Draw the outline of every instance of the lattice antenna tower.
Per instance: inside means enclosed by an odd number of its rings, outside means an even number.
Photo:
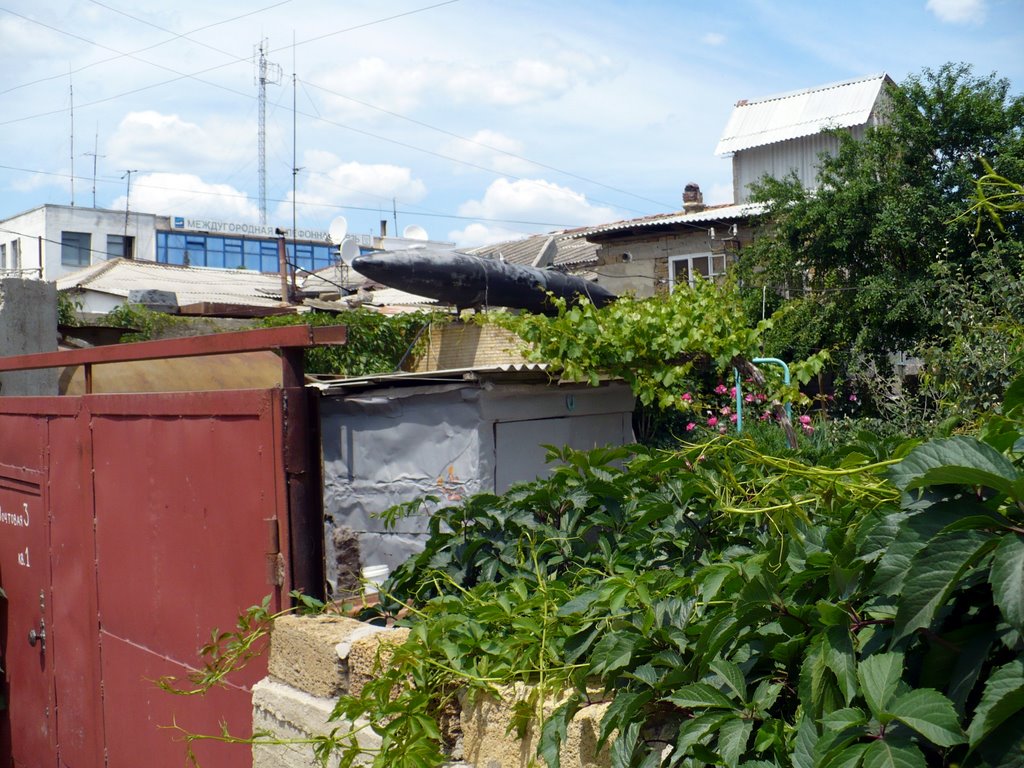
[[[259,204],[260,224],[264,226],[267,222],[266,166],[266,127],[265,123],[266,115],[266,84],[280,84],[282,77],[282,69],[280,65],[272,63],[267,60],[268,41],[264,38],[254,49],[254,60],[256,67],[254,80],[259,89],[258,102],[258,122]]]

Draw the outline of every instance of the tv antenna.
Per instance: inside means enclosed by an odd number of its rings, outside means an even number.
[[[92,207],[96,209],[96,187],[97,165],[97,159],[101,157],[105,158],[105,155],[98,155],[98,125],[97,128],[94,143],[94,151],[83,153],[84,156],[91,156],[93,160],[92,189]]]
[[[266,57],[268,41],[265,37],[255,48],[254,55],[256,66],[255,81],[259,88],[258,108],[259,212],[261,225],[266,225],[266,209],[267,205],[266,182],[266,149],[265,145],[266,135],[265,117],[266,113],[266,84],[280,84],[282,76],[282,69],[280,65],[269,62]]]

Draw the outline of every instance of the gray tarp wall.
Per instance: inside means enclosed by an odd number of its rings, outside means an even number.
[[[350,590],[362,566],[383,564],[392,569],[424,546],[428,515],[402,519],[394,530],[386,530],[383,521],[373,516],[394,505],[432,495],[445,505],[480,491],[502,492],[516,482],[531,480],[548,472],[543,445],[567,445],[578,449],[632,443],[633,396],[626,385],[614,381],[598,388],[489,380],[485,379],[399,386],[389,384],[353,393],[342,388],[325,390],[320,403],[325,517],[326,576],[336,594]]]

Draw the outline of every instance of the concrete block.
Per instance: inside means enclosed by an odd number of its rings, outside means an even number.
[[[270,676],[299,690],[318,697],[335,697],[347,690],[347,671],[335,648],[356,633],[365,632],[366,624],[351,618],[331,615],[305,616],[288,615],[276,619],[271,634],[271,647],[268,668]]]
[[[527,699],[532,692],[530,686],[520,683],[500,689],[501,699],[480,695],[471,703],[467,698],[463,701],[461,722],[463,759],[479,768],[527,768],[539,763],[536,750],[541,728],[532,722],[521,738],[513,725],[515,704]],[[584,707],[570,722],[560,756],[561,768],[609,768],[611,763],[608,745],[599,752],[596,747],[601,721],[610,703],[604,702]],[[553,698],[543,706],[544,716],[548,716],[562,701]]]
[[[57,351],[57,309],[55,284],[37,280],[14,278],[2,278],[0,282],[0,356],[7,356],[45,352]],[[57,395],[58,391],[58,369],[43,369],[39,370],[19,371],[0,374],[0,395],[37,396]]]
[[[408,628],[394,628],[376,632],[365,633],[350,641],[344,659],[347,663],[348,677],[348,691],[353,695],[359,695],[366,683],[378,676],[379,669],[387,666],[393,655],[394,648],[405,642],[409,635]]]
[[[329,717],[336,699],[314,696],[266,677],[253,687],[253,734],[265,734],[265,740],[278,740],[282,743],[262,743],[253,745],[253,768],[322,768],[323,764],[315,757],[313,739],[334,733],[336,739],[351,733],[366,754],[358,764],[369,764],[381,746],[380,738],[363,723],[352,724],[346,721],[330,721]],[[338,757],[328,761],[328,766],[338,766]]]

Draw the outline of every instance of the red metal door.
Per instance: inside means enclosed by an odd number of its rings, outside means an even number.
[[[0,755],[9,758],[17,768],[56,764],[56,740],[52,648],[47,633],[52,624],[50,597],[50,573],[45,475],[38,467],[42,442],[40,425],[27,419],[14,419],[0,435],[0,441],[6,444],[0,451],[0,581],[7,595],[6,605],[0,605],[0,655],[6,678],[3,682],[7,710],[0,713]],[[36,466],[27,466],[14,455],[11,433],[19,434],[18,444]]]
[[[323,585],[319,499],[309,447],[316,443],[301,382],[301,347],[317,342],[314,331],[295,327],[102,349],[0,358],[0,371],[218,353],[282,346],[285,388],[232,391],[0,398],[0,582],[9,598],[0,602],[0,640],[9,708],[0,712],[0,768],[73,768],[111,768],[184,764],[186,751],[177,729],[216,736],[225,722],[233,735],[246,736],[251,728],[250,685],[265,674],[266,660],[253,661],[242,675],[205,697],[176,697],[157,688],[154,681],[166,675],[183,680],[201,663],[197,653],[216,629],[232,630],[240,612],[271,594],[271,609],[282,609],[292,585],[316,594]],[[251,766],[251,750],[204,741],[194,751],[203,765],[230,768]],[[334,330],[323,339],[335,343],[345,337]]]

